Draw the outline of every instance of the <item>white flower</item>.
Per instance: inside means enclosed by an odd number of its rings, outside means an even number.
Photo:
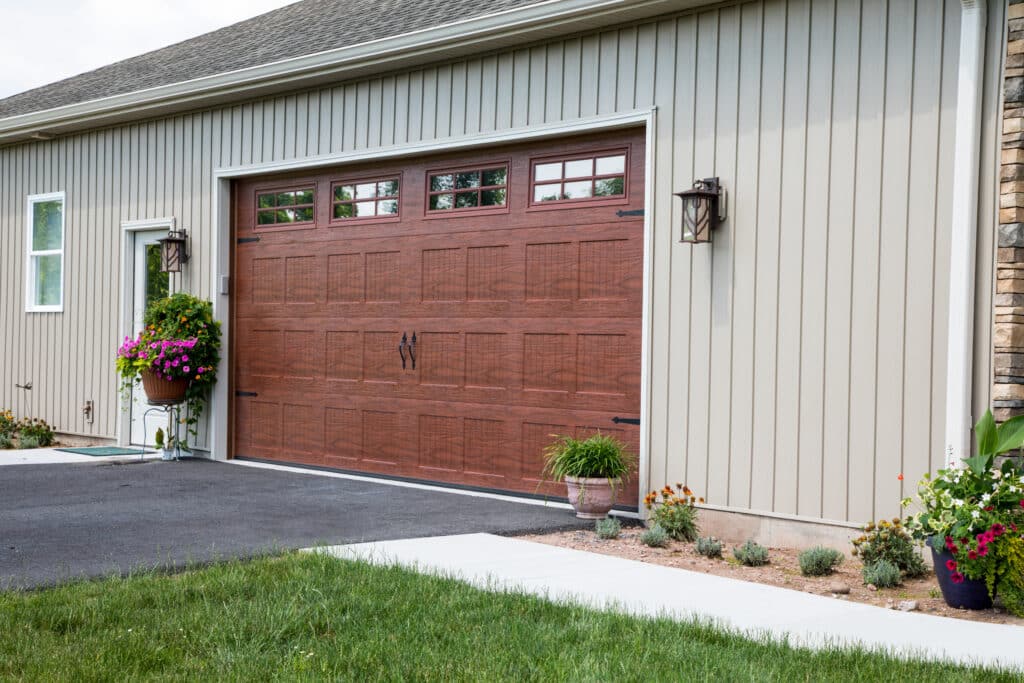
[[[991,497],[991,494],[986,493],[982,495],[981,500],[986,503],[990,501]]]
[[[1011,485],[1008,489],[1010,493],[1016,493],[1018,490],[1019,489],[1015,486]]]
[[[980,511],[976,510],[975,510],[971,512],[972,516],[972,517],[976,519],[980,517]]]
[[[992,472],[992,477],[998,480],[1001,476],[1001,471],[997,469],[993,469]]]
[[[952,499],[952,505],[955,507],[959,507],[964,505],[964,501],[961,499]]]

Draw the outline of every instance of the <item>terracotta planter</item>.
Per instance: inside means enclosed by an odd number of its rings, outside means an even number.
[[[175,405],[183,402],[191,380],[183,378],[169,380],[158,377],[156,373],[151,370],[146,370],[141,373],[143,388],[149,403],[155,405]]]
[[[954,559],[953,555],[944,548],[939,550],[929,540],[928,544],[932,552],[935,573],[945,601],[950,606],[955,608],[975,610],[989,609],[993,605],[984,580],[977,580],[966,579],[961,583],[952,582],[951,572],[945,567],[948,560]]]
[[[567,486],[569,502],[576,511],[576,517],[584,519],[604,519],[612,507],[621,484],[619,480],[609,480],[605,478],[579,478],[566,476],[565,481]]]

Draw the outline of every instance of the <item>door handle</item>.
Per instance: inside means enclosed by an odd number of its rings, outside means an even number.
[[[404,350],[407,343],[407,337],[404,332],[398,347],[401,358],[402,366],[402,370],[406,369],[406,358]],[[410,353],[411,355],[411,348]]]
[[[409,353],[411,360],[412,369],[415,370],[416,368],[416,362],[415,351],[417,340],[417,336],[414,330],[414,332],[411,339],[411,343],[409,347]]]

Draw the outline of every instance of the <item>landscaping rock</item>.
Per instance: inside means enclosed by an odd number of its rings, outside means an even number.
[[[846,595],[850,593],[850,587],[844,583],[838,582],[834,582],[829,585],[829,591],[834,594]]]
[[[903,600],[898,605],[898,610],[905,612],[916,611],[918,608],[918,602],[914,600]]]
[[[866,588],[870,591],[876,591],[879,589],[873,584],[867,584]]]

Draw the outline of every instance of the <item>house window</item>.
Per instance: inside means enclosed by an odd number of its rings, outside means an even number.
[[[282,189],[270,191],[261,191],[257,193],[257,227],[284,226],[294,224],[313,223],[315,215],[315,195],[313,187],[305,187],[298,189]]]
[[[470,209],[488,209],[505,207],[507,202],[508,166],[488,167],[473,169],[429,174],[428,183],[428,212],[456,211]]]
[[[397,218],[399,212],[399,203],[400,181],[398,177],[339,182],[333,186],[332,209],[332,219],[338,221],[361,219]]]
[[[49,194],[28,196],[28,257],[27,278],[27,311],[63,311],[64,209],[65,197],[63,192]]]
[[[532,163],[531,195],[533,204],[612,199],[625,197],[627,154],[623,151],[554,160],[537,160]]]

